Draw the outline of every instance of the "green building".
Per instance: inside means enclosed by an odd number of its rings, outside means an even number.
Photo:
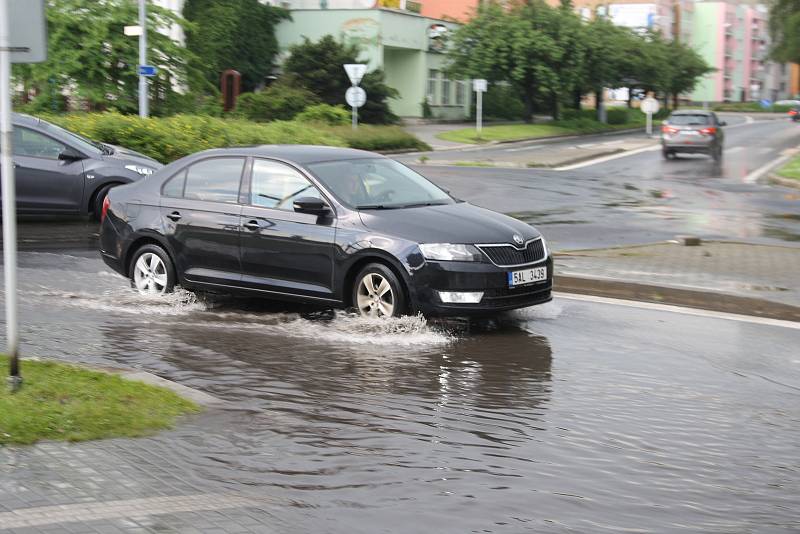
[[[443,73],[448,35],[459,26],[454,23],[425,17],[409,11],[385,8],[365,9],[291,9],[291,20],[280,23],[277,29],[277,37],[281,51],[285,54],[290,46],[301,43],[304,36],[315,42],[325,35],[332,35],[346,44],[357,44],[363,53],[359,60],[368,64],[370,69],[383,68],[387,84],[399,91],[399,98],[389,100],[392,111],[402,118],[423,118],[423,102],[428,102],[432,118],[460,120],[469,118],[472,92],[468,80],[449,80]]]

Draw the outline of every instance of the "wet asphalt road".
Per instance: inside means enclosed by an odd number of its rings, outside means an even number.
[[[679,160],[665,161],[657,149],[569,171],[416,165],[418,170],[459,197],[485,207],[511,214],[538,226],[556,249],[592,248],[659,241],[687,234],[712,239],[727,239],[787,245],[800,245],[800,190],[769,186],[762,183],[748,183],[748,176],[789,149],[800,145],[800,125],[784,120],[769,120],[746,123],[743,117],[726,117],[732,125],[726,129],[726,154],[720,166],[705,156],[682,156]],[[523,143],[485,148],[442,152],[440,157],[450,160],[477,160],[480,153],[501,160],[503,150],[541,150],[541,143]],[[641,134],[582,138],[579,142],[637,136]],[[404,156],[403,161],[413,163],[419,156]],[[567,140],[558,143],[567,146],[579,141]]]
[[[271,512],[279,531],[350,533],[401,532],[787,532],[800,530],[800,329],[558,297],[552,303],[480,322],[430,322],[417,318],[373,322],[338,313],[253,301],[216,301],[211,306],[182,291],[166,299],[141,297],[97,258],[90,223],[24,223],[20,259],[22,354],[141,368],[231,401],[226,409],[202,416],[152,440],[152,447],[208,491],[229,491],[276,499]],[[796,244],[800,197],[790,191],[742,182],[744,154],[734,150],[719,170],[700,157],[664,163],[654,151],[572,171],[511,170],[423,167],[424,172],[463,198],[533,220],[561,248],[649,241],[686,233]],[[727,140],[765,148],[792,142],[796,132],[751,125],[732,130]]]
[[[285,532],[621,532],[729,532],[790,531],[799,527],[800,491],[800,383],[800,330],[563,298],[543,306],[507,314],[493,321],[430,323],[418,318],[372,322],[353,317],[254,302],[218,302],[211,308],[182,291],[166,299],[141,297],[127,288],[126,280],[108,271],[90,250],[52,248],[20,253],[22,354],[141,368],[231,401],[230,405],[153,439],[149,445],[203,489],[275,499],[268,525],[287,525]]]

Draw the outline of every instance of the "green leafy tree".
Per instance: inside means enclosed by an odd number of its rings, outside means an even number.
[[[800,0],[773,0],[770,6],[769,27],[772,40],[772,47],[771,54],[773,59],[782,62],[800,63]]]
[[[134,112],[138,107],[138,39],[124,36],[123,27],[138,22],[138,4],[132,0],[49,0],[47,4],[48,39],[48,61],[38,64],[14,66],[15,79],[24,86],[26,95],[35,94],[35,105],[43,109],[62,109],[66,103],[61,93],[68,92],[94,110],[116,109],[122,112]],[[182,21],[170,11],[151,4],[148,11],[148,62],[158,66],[158,76],[152,80],[158,91],[152,91],[153,107],[156,111],[159,103],[172,95],[174,85],[184,82],[187,55],[186,50],[155,29],[167,28]]]
[[[193,75],[190,81],[195,90],[207,91],[211,87],[219,87],[221,72],[227,69],[234,69],[242,75],[242,91],[251,91],[258,87],[274,69],[278,46],[274,27],[282,20],[289,18],[288,11],[261,3],[257,0],[186,0],[182,14],[191,24],[185,26],[187,48],[194,54],[190,64]]]
[[[357,46],[342,44],[330,35],[325,35],[317,42],[313,42],[306,37],[302,43],[289,48],[290,55],[283,65],[284,72],[313,93],[323,102],[330,105],[346,105],[345,92],[351,85],[342,65],[349,63],[358,63],[359,50]],[[397,118],[389,109],[388,99],[398,97],[397,91],[386,84],[383,70],[377,69],[366,74],[359,85],[367,92],[367,102],[359,110],[359,118],[364,122],[382,124],[396,122]]]
[[[666,80],[663,86],[665,96],[672,95],[674,109],[678,108],[680,95],[692,91],[700,79],[708,73],[715,71],[696,51],[686,44],[677,41],[673,41],[667,45],[666,54],[667,58],[666,67]]]

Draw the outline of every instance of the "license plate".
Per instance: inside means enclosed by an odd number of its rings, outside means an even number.
[[[536,267],[507,273],[509,287],[513,287],[523,285],[544,281],[547,279],[547,267]]]
[[[695,136],[699,135],[699,132],[695,130],[683,130],[680,132],[684,135]]]

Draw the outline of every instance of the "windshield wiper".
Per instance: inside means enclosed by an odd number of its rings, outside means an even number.
[[[374,204],[372,205],[360,205],[356,206],[357,209],[362,210],[380,210],[399,209],[405,207],[401,205],[394,206],[388,205],[390,206],[379,204]]]
[[[429,206],[437,206],[444,205],[448,204],[445,202],[422,202],[420,203],[416,203],[408,204],[401,206],[404,208],[420,207]]]

